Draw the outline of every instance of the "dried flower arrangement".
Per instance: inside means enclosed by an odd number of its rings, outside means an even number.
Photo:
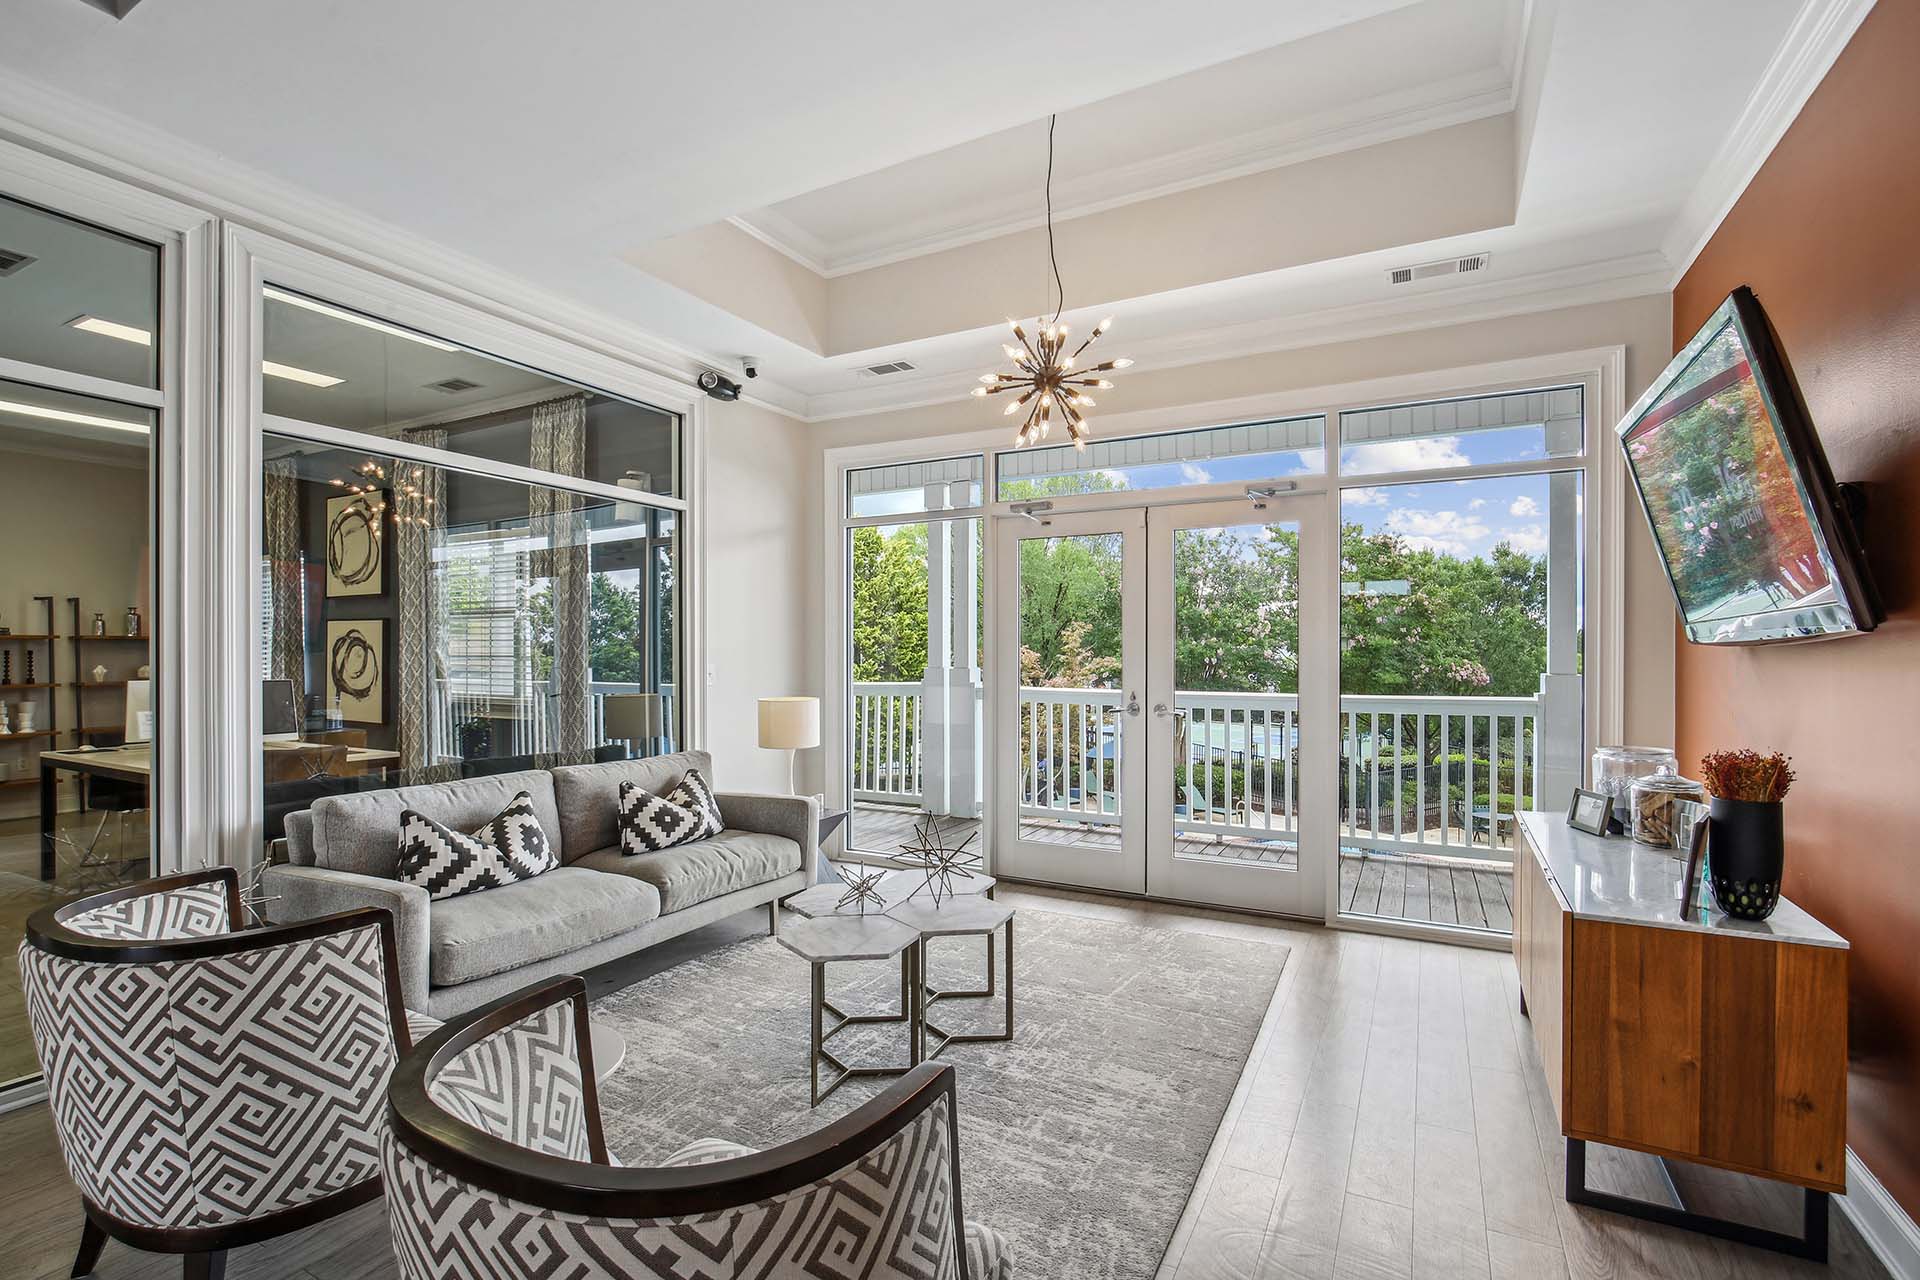
[[[1701,771],[1708,793],[1717,798],[1759,802],[1780,802],[1785,798],[1795,777],[1789,757],[1777,751],[1764,755],[1749,749],[1708,753],[1701,760]]]

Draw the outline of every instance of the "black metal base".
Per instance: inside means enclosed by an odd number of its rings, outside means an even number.
[[[918,943],[901,951],[901,976],[900,1013],[848,1014],[825,998],[825,961],[816,961],[811,964],[810,1063],[812,1107],[820,1104],[850,1078],[900,1076],[922,1061],[924,1012]],[[827,1048],[827,1042],[849,1026],[907,1023],[909,1059],[906,1065],[853,1064],[846,1061]],[[829,1068],[830,1078],[822,1088],[822,1064]]]
[[[1586,1185],[1585,1168],[1586,1141],[1568,1137],[1566,1156],[1566,1201],[1822,1263],[1829,1259],[1829,1196],[1827,1192],[1805,1189],[1802,1235],[1796,1236],[1688,1210],[1675,1184],[1665,1157],[1657,1160],[1673,1204],[1669,1205],[1589,1189]]]
[[[1006,955],[1005,960],[1004,1030],[990,1033],[950,1032],[936,1024],[931,1017],[932,1008],[941,1001],[967,999],[992,999],[996,994],[994,931],[985,933],[987,964],[987,986],[982,989],[960,989],[942,990],[925,981],[927,939],[923,938],[917,945],[923,992],[921,1029],[926,1041],[923,1056],[929,1061],[937,1057],[952,1044],[1002,1042],[1012,1040],[1014,1033],[1014,994],[1013,985],[1014,919],[1010,916],[1004,925]]]

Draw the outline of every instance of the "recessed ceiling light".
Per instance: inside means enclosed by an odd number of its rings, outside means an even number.
[[[268,285],[263,287],[263,296],[281,302],[421,344],[437,350],[452,352],[461,350],[456,345],[423,336],[406,329]]]
[[[342,384],[345,380],[335,376],[315,372],[284,364],[262,360],[261,371],[267,375],[316,387],[327,388]]]
[[[115,429],[145,435],[151,430],[147,424],[20,402],[0,400],[0,411],[48,420]]]
[[[148,330],[87,315],[81,315],[68,322],[68,326],[79,330],[144,346],[152,346],[152,334]]]

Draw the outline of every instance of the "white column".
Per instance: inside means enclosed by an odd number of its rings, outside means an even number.
[[[928,528],[928,649],[926,670],[921,689],[922,806],[933,813],[973,817],[981,812],[981,676],[977,645],[978,521],[946,521],[930,518]],[[924,496],[930,516],[968,503],[966,483],[927,485]]]
[[[1541,679],[1534,765],[1540,807],[1550,810],[1565,808],[1583,777],[1583,740],[1584,698],[1577,663],[1577,636],[1579,619],[1578,568],[1581,551],[1578,474],[1569,472],[1549,475],[1547,582],[1547,669]],[[1571,424],[1548,422],[1549,453],[1562,451],[1553,437],[1556,430],[1578,430],[1578,421]]]

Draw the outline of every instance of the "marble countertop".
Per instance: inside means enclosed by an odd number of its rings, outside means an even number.
[[[1675,852],[1641,846],[1625,836],[1597,837],[1568,826],[1564,813],[1530,811],[1519,814],[1520,825],[1564,901],[1576,919],[1628,922],[1664,928],[1743,935],[1765,940],[1846,949],[1848,942],[1784,896],[1768,920],[1750,921],[1730,917],[1715,909],[1710,888],[1703,886],[1693,914],[1680,917],[1681,884],[1686,863]]]

